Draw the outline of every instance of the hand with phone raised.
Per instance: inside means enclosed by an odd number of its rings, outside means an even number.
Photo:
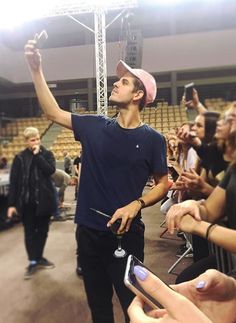
[[[42,30],[39,34],[37,33],[35,34],[34,39],[36,42],[36,48],[40,49],[43,48],[43,47],[45,43],[48,38],[48,34],[47,34],[46,30]]]
[[[176,322],[181,323],[191,322],[192,323],[217,323],[223,322],[226,323],[235,322],[236,318],[235,305],[236,307],[236,285],[235,280],[215,270],[209,270],[195,279],[178,285],[173,285],[171,289],[157,277],[145,268],[137,265],[134,269],[134,273],[139,283],[145,291],[154,299],[163,305],[164,309],[156,309],[146,313],[144,310],[145,302],[143,298],[139,296],[135,297],[128,310],[128,313],[132,323],[144,322],[149,323],[161,322],[170,323]]]
[[[193,100],[193,96],[194,92],[193,94],[194,87],[194,83],[190,83],[185,85],[185,89],[184,94],[186,102],[188,102],[192,100]]]
[[[39,51],[39,48],[42,48],[44,44],[48,37],[48,36],[45,30],[43,30],[43,31],[38,34],[38,33],[35,34],[34,39],[28,40],[27,44],[25,46],[25,56],[29,66],[31,70],[35,72],[40,71],[41,67],[41,55]]]
[[[195,87],[194,83],[188,83],[190,84],[186,84],[185,87],[184,94],[182,98],[182,104],[186,106],[187,109],[194,109],[198,114],[202,114],[208,111],[200,101],[199,99],[198,92],[195,88],[194,85]]]

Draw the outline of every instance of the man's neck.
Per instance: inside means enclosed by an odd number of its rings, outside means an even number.
[[[140,116],[140,112],[136,110],[136,111],[127,110],[121,109],[118,115],[117,120],[117,121],[122,128],[133,129],[141,126],[142,125],[142,121]]]

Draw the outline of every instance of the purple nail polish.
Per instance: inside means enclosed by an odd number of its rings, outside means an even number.
[[[196,284],[196,288],[199,289],[203,289],[205,287],[206,283],[205,281],[200,281]]]
[[[135,266],[134,269],[134,273],[139,279],[143,281],[147,278],[148,274],[148,271],[143,267],[139,266]]]

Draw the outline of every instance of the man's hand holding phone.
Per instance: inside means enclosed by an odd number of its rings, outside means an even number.
[[[111,220],[107,223],[107,226],[110,227],[119,219],[121,220],[119,229],[118,230],[118,234],[124,234],[124,233],[129,231],[131,224],[133,220],[140,210],[140,204],[136,201],[134,201],[125,206],[116,210],[116,211],[113,215]]]
[[[28,41],[26,45],[25,46],[25,56],[29,65],[30,69],[35,72],[39,71],[41,67],[41,55],[39,51],[39,48],[42,48],[44,44],[48,37],[48,36],[45,30],[44,30],[40,33],[35,34],[34,39]]]
[[[34,37],[35,43],[35,47],[39,49],[41,49],[44,45],[47,39],[48,39],[48,35],[46,31],[47,30],[43,30],[38,34],[37,32]]]

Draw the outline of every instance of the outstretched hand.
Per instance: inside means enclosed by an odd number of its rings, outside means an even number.
[[[39,51],[36,47],[36,40],[29,40],[25,46],[25,56],[29,66],[32,71],[39,71],[41,67],[41,55]]]

